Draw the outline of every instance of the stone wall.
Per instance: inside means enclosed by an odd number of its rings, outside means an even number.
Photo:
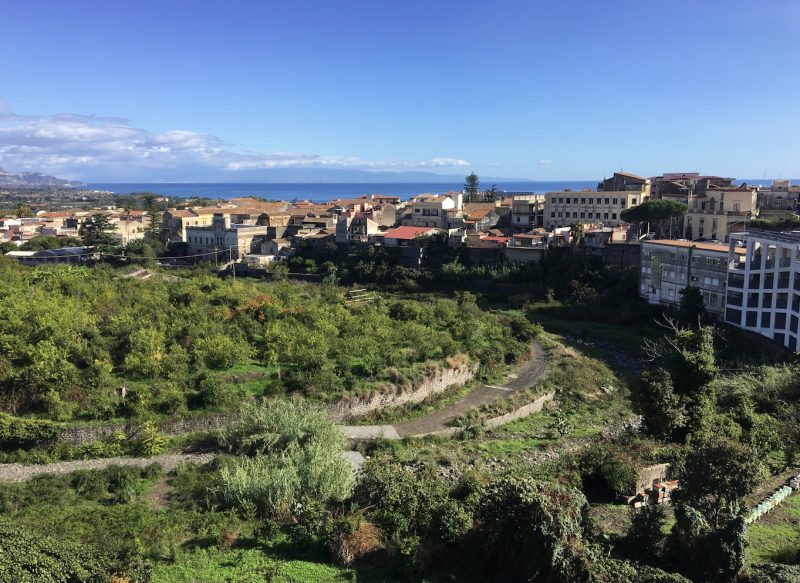
[[[340,422],[382,409],[396,407],[412,403],[418,403],[431,396],[442,392],[454,385],[462,385],[473,379],[477,371],[477,364],[469,364],[458,368],[448,367],[438,369],[415,386],[406,388],[397,387],[392,391],[382,392],[362,397],[349,398],[332,404],[327,407],[328,412],[335,421]]]
[[[161,432],[168,435],[173,435],[214,431],[228,425],[238,417],[238,413],[223,413],[194,417],[161,420],[157,424]],[[79,445],[110,437],[119,431],[129,436],[135,435],[139,424],[134,422],[110,424],[99,426],[82,426],[65,428],[58,436],[58,440],[72,444]]]
[[[410,403],[417,403],[432,395],[442,392],[452,385],[464,384],[473,378],[477,371],[477,364],[438,369],[414,387],[398,388],[391,392],[379,393],[368,396],[347,398],[328,405],[325,408],[334,420],[339,422],[380,409],[400,406]],[[168,435],[208,432],[224,428],[236,420],[239,414],[235,412],[207,415],[203,416],[161,420],[157,424],[161,432]],[[120,431],[131,437],[136,433],[138,426],[136,422],[70,427],[62,430],[58,437],[60,441],[78,445],[110,437]]]
[[[486,420],[483,424],[484,428],[489,429],[498,427],[526,417],[541,411],[545,403],[554,399],[554,392],[549,392],[538,397],[532,402],[506,414]]]

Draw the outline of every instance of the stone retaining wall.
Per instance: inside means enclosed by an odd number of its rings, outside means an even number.
[[[498,427],[526,417],[541,411],[545,403],[554,399],[554,392],[549,392],[538,397],[532,402],[504,415],[488,419],[482,424],[484,428],[489,429]]]
[[[160,420],[157,424],[161,432],[168,435],[208,432],[223,428],[230,424],[238,417],[239,413],[221,413],[196,417]],[[128,436],[135,435],[138,425],[135,421],[125,423],[117,423],[99,426],[80,426],[66,428],[59,433],[57,440],[78,445],[110,437],[116,433],[121,432]]]
[[[369,396],[348,398],[328,405],[325,408],[334,420],[339,422],[377,410],[420,402],[432,395],[442,392],[452,385],[463,384],[474,378],[477,371],[477,363],[456,368],[448,367],[438,369],[430,376],[417,385],[404,390],[399,388],[393,392],[382,393]],[[210,432],[224,428],[234,422],[239,416],[239,412],[233,412],[175,419],[160,420],[157,424],[160,431],[167,435]],[[134,435],[138,425],[135,421],[103,425],[93,425],[70,427],[66,428],[59,433],[58,440],[68,443],[79,445],[111,437],[118,432],[122,432],[129,436]]]
[[[483,421],[480,425],[486,429],[493,429],[520,419],[524,418],[541,411],[545,403],[553,400],[555,392],[548,392],[536,398],[534,401],[508,413]],[[463,427],[449,427],[445,429],[428,433],[410,436],[411,437],[423,437],[431,435],[441,437],[452,437],[462,431]]]
[[[364,397],[356,397],[343,400],[328,406],[327,409],[333,419],[338,422],[343,421],[382,409],[396,407],[412,403],[418,403],[431,396],[442,392],[454,385],[463,385],[474,378],[478,368],[475,363],[457,368],[447,367],[439,369],[416,386],[406,389],[398,388],[393,392],[380,393]]]

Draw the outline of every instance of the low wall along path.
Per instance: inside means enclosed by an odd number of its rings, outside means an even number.
[[[431,435],[447,437],[457,434],[462,428],[447,426],[447,423],[465,414],[469,411],[502,399],[508,399],[539,382],[546,375],[547,365],[543,350],[538,343],[532,343],[531,356],[515,373],[510,375],[503,386],[481,384],[458,401],[440,410],[408,422],[395,425],[339,425],[345,436],[353,440],[398,439]],[[22,482],[40,474],[63,474],[85,469],[95,470],[114,465],[143,467],[158,462],[167,473],[182,463],[206,463],[216,456],[212,453],[198,454],[166,454],[145,458],[120,457],[60,462],[39,465],[21,464],[0,464],[0,481]],[[370,398],[350,400],[333,406],[331,412],[335,419],[342,419],[384,408],[419,402],[432,395],[442,392],[454,384],[462,384],[475,377],[477,366],[444,369],[437,372],[417,389],[401,393],[378,395]],[[230,413],[174,421],[160,427],[162,431],[172,435],[220,429],[236,421],[238,414]],[[63,431],[60,438],[75,444],[90,442],[130,428],[128,424],[113,424],[109,426],[68,428]],[[485,421],[482,426],[492,429],[541,411],[544,404],[554,398],[553,391],[541,395],[531,402],[511,412]],[[343,455],[356,470],[364,461],[359,452],[347,451]]]

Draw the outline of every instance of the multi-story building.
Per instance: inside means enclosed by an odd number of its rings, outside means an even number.
[[[407,226],[440,228],[447,229],[463,227],[464,212],[463,193],[456,192],[443,195],[420,195],[414,198],[411,203],[412,212],[407,222]]]
[[[686,228],[685,235],[687,239],[728,241],[730,233],[741,232],[745,231],[750,220],[758,215],[756,190],[744,184],[736,187],[710,187],[702,194],[690,196],[689,201],[689,208],[685,221]]]
[[[800,199],[800,186],[791,184],[789,180],[773,180],[772,185],[767,188],[759,188],[757,194],[758,206],[760,210],[777,211],[796,211],[798,204],[798,199]]]
[[[751,230],[746,233],[732,235],[729,246],[727,293],[725,311],[725,322],[752,331],[771,339],[795,352],[800,352],[800,237],[800,233],[782,233]]]
[[[570,225],[574,222],[599,221],[608,226],[617,226],[623,222],[620,215],[623,210],[638,205],[650,197],[650,180],[633,174],[619,172],[599,183],[597,191],[572,191],[550,192],[545,195],[543,225],[549,229]]]
[[[190,226],[185,228],[186,234],[186,240],[191,255],[206,255],[200,259],[211,260],[227,260],[236,261],[246,254],[259,252],[261,244],[260,239],[266,237],[268,227],[236,224],[231,224],[230,217],[220,212],[212,216],[213,220],[211,226]]]
[[[527,194],[516,194],[512,196],[511,213],[511,224],[514,233],[526,233],[538,227],[543,227],[543,217],[545,202],[545,195],[529,193]]]
[[[681,299],[681,292],[687,287],[695,287],[701,291],[706,312],[722,320],[725,313],[726,274],[729,257],[729,247],[724,245],[678,240],[652,240],[641,242],[640,296],[652,304],[667,306],[679,306]]]

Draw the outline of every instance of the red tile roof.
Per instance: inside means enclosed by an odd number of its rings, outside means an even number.
[[[419,236],[428,234],[433,231],[437,231],[437,229],[432,227],[424,227],[402,226],[385,233],[385,238],[401,240],[412,240]]]

